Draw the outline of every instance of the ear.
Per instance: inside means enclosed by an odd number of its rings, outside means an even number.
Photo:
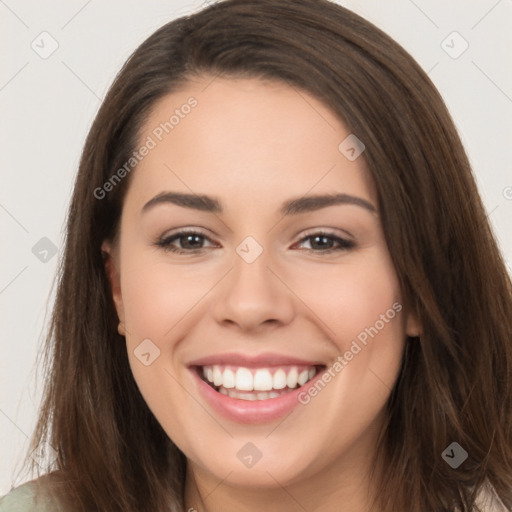
[[[105,271],[110,284],[113,299],[120,323],[119,322],[118,330],[119,334],[123,336],[126,334],[125,327],[124,309],[120,284],[119,263],[118,252],[113,246],[111,242],[104,241],[101,248],[105,266]]]
[[[419,337],[422,333],[422,328],[421,323],[418,318],[418,315],[414,311],[410,310],[407,313],[405,330],[408,337]]]

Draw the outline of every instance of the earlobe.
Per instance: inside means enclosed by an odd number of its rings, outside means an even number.
[[[101,248],[105,267],[106,276],[109,281],[113,299],[120,322],[118,328],[119,335],[125,336],[124,319],[124,311],[122,298],[118,268],[115,251],[110,243],[106,241],[104,241]]]
[[[417,337],[421,336],[422,332],[421,324],[417,316],[414,312],[408,312],[407,314],[406,325],[405,330],[406,328],[406,335],[409,337]]]

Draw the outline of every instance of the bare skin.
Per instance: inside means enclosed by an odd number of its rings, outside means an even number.
[[[154,416],[189,460],[185,492],[185,511],[278,511],[367,512],[375,488],[367,476],[388,397],[397,378],[406,336],[417,336],[421,326],[405,304],[383,234],[375,187],[362,156],[351,162],[337,147],[351,133],[324,104],[309,94],[280,83],[202,77],[158,102],[143,128],[142,142],[192,95],[198,103],[141,161],[133,173],[122,211],[119,246],[103,243],[103,249],[111,254],[107,267],[134,377]],[[359,335],[393,309],[393,304],[400,306],[367,343],[308,404],[300,404],[286,417],[260,424],[242,424],[219,415],[202,396],[187,364],[201,357],[232,351],[255,355],[266,351],[323,362],[329,369]],[[305,196],[339,193],[357,197],[373,206],[374,211],[359,204],[338,204],[296,215],[283,216],[279,211],[284,201]],[[162,202],[142,212],[144,204],[164,191],[204,194],[218,198],[224,211],[215,213],[191,209]],[[161,351],[158,357],[146,367],[133,351],[147,338]],[[252,263],[247,263],[235,249],[250,235],[263,250]],[[186,228],[199,233],[199,239],[175,238],[171,245],[188,252],[175,254],[155,244]],[[248,469],[236,455],[250,441],[263,454],[258,463]],[[335,238],[305,238],[321,232],[353,242],[351,247],[340,245]]]

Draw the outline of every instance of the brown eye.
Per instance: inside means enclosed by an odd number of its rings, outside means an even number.
[[[307,249],[308,251],[324,253],[331,253],[331,252],[347,250],[355,247],[355,243],[353,241],[342,238],[333,233],[323,232],[319,232],[307,236],[300,241],[301,244],[305,241],[309,241],[311,248]]]
[[[209,238],[197,231],[182,231],[168,237],[162,238],[155,244],[167,251],[178,253],[190,253],[199,251],[203,249],[202,245],[202,241],[207,240],[211,241]],[[179,242],[179,248],[174,245],[175,241]]]
[[[159,239],[155,244],[167,251],[182,254],[199,252],[206,248],[203,245],[206,240],[211,242],[211,239],[199,232],[195,231],[181,231],[170,236]],[[353,241],[342,238],[333,233],[325,232],[318,232],[307,236],[302,239],[299,244],[309,241],[310,248],[306,248],[306,251],[324,254],[340,251],[348,250],[356,246]],[[177,241],[178,247],[176,245]]]

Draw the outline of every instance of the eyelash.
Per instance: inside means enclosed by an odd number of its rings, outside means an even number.
[[[181,231],[170,236],[159,239],[155,245],[163,249],[164,251],[179,254],[189,254],[197,253],[205,249],[204,247],[196,249],[187,250],[178,248],[171,245],[173,241],[188,235],[196,235],[211,242],[211,240],[205,235],[197,231],[189,230],[191,231]],[[338,251],[346,251],[355,247],[355,243],[353,241],[341,238],[332,233],[324,231],[318,231],[306,236],[299,241],[299,243],[318,237],[325,237],[333,240],[339,244],[339,248],[332,248],[325,250],[305,249],[309,252],[312,252],[324,254],[329,254]]]

